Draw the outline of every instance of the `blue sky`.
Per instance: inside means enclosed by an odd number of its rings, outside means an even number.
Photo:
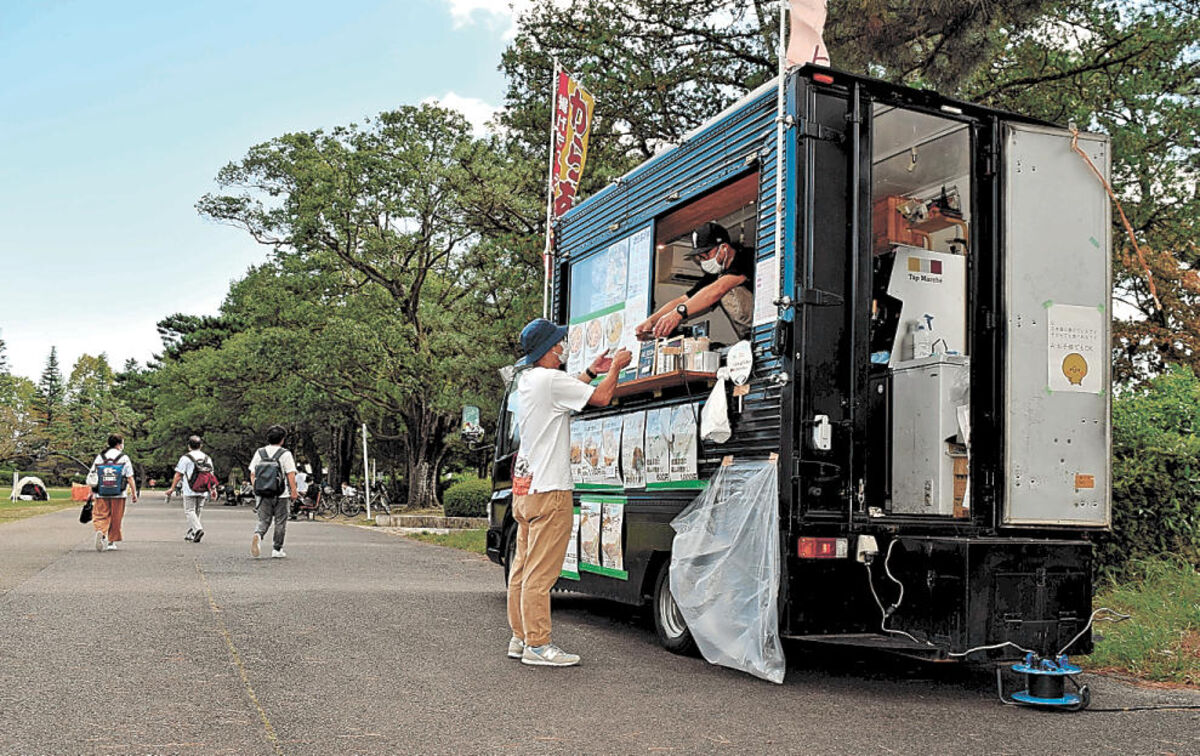
[[[231,281],[268,254],[243,232],[200,219],[193,206],[202,193],[214,190],[218,168],[243,156],[250,146],[286,132],[328,127],[434,97],[480,120],[503,100],[504,80],[496,68],[512,26],[506,0],[343,0],[337,3],[290,0],[179,2],[5,0],[0,5],[0,255],[4,293],[0,297],[0,330],[13,372],[37,379],[52,344],[57,346],[65,375],[80,354],[106,351],[115,367],[131,356],[143,362],[160,348],[155,322],[171,312],[215,313]]]

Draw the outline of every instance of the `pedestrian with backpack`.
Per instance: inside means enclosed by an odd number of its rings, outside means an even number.
[[[286,433],[280,425],[273,425],[267,431],[267,445],[257,450],[249,465],[251,483],[256,499],[257,525],[251,541],[251,556],[259,557],[261,540],[265,537],[273,519],[274,523],[272,558],[286,558],[283,546],[290,506],[298,496],[296,481],[297,467],[292,453],[282,446]]]
[[[134,470],[130,459],[123,451],[123,436],[112,433],[108,438],[108,448],[96,457],[88,474],[88,482],[92,485],[95,498],[93,510],[93,521],[95,532],[94,548],[99,552],[117,550],[117,543],[123,540],[122,525],[125,510],[127,490],[135,504],[138,498],[134,482]]]
[[[219,481],[215,475],[213,462],[209,456],[202,451],[202,439],[195,434],[188,438],[188,452],[184,454],[176,465],[174,477],[168,489],[173,490],[176,485],[182,483],[182,498],[188,529],[184,537],[185,541],[199,543],[205,535],[200,518],[205,499],[211,497],[215,499]]]

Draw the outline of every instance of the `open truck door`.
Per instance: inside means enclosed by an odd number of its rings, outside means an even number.
[[[1002,133],[1002,239],[1004,302],[1004,433],[1002,526],[1108,527],[1111,520],[1111,208],[1105,188],[1072,145],[1072,132],[1041,126],[1006,123]],[[1108,180],[1111,150],[1108,137],[1079,133],[1077,145]]]

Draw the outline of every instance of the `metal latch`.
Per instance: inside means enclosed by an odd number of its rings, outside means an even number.
[[[831,449],[832,434],[832,427],[828,415],[816,415],[813,420],[812,439],[813,446],[816,450],[823,451],[827,451]]]
[[[816,288],[805,288],[800,291],[798,299],[799,304],[809,306],[836,306],[841,305],[845,302],[842,297],[834,293]]]
[[[832,128],[823,124],[817,123],[807,119],[800,119],[797,123],[797,133],[800,138],[808,138],[839,143],[845,141],[845,136],[844,132]]]

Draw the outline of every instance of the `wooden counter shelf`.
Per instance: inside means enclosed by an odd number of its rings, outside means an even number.
[[[672,372],[640,378],[618,384],[614,391],[614,398],[620,398],[643,395],[652,393],[659,397],[664,389],[689,386],[697,384],[706,384],[710,386],[716,381],[716,373],[685,370]]]

